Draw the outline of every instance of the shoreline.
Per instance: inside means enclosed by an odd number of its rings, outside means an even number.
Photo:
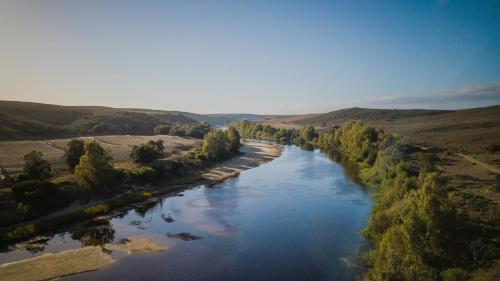
[[[150,188],[126,193],[107,201],[100,202],[77,209],[73,209],[65,214],[64,210],[58,210],[62,213],[57,216],[48,215],[19,225],[4,228],[0,234],[0,244],[6,247],[11,245],[16,242],[25,241],[37,236],[53,232],[58,229],[69,227],[100,216],[111,216],[115,213],[132,207],[136,204],[150,200],[154,200],[172,193],[202,185],[212,186],[229,178],[237,177],[241,171],[257,167],[272,160],[281,155],[282,150],[282,146],[277,144],[267,144],[256,141],[243,141],[240,149],[240,153],[214,166],[177,179],[175,179],[163,186],[157,185]]]

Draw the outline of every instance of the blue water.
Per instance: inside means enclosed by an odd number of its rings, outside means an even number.
[[[281,156],[262,166],[242,172],[238,178],[230,179],[212,187],[202,186],[181,192],[183,196],[166,197],[157,204],[151,204],[147,210],[131,210],[121,217],[112,219],[106,227],[107,239],[116,241],[134,235],[146,236],[169,246],[168,250],[159,254],[138,254],[119,259],[115,264],[103,270],[68,276],[62,280],[283,280],[354,280],[358,271],[355,265],[356,257],[367,245],[360,232],[366,224],[371,207],[371,195],[360,185],[347,176],[344,168],[319,151],[307,151],[291,146],[286,146]],[[53,239],[52,245],[63,244],[73,245],[75,241],[68,232]],[[188,233],[199,239],[185,241],[174,235],[180,233]],[[174,221],[168,222],[164,219],[168,217]]]

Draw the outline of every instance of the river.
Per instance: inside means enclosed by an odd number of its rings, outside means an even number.
[[[38,249],[12,251],[0,254],[0,262],[19,260],[48,252],[57,252],[65,249],[103,242],[117,241],[133,235],[145,236],[155,241],[167,244],[170,249],[158,254],[139,254],[123,257],[109,267],[102,270],[67,276],[61,280],[288,280],[354,280],[359,271],[355,264],[357,255],[367,247],[367,243],[360,234],[366,224],[371,208],[371,194],[348,176],[344,167],[332,161],[324,154],[318,151],[306,151],[293,146],[285,146],[281,156],[264,165],[242,172],[239,177],[227,180],[212,187],[200,186],[163,199],[155,204],[129,211],[118,217],[69,233],[62,233],[53,237]]]

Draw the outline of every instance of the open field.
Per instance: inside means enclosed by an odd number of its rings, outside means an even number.
[[[146,136],[124,135],[109,135],[105,136],[85,137],[81,139],[96,139],[104,148],[108,150],[113,158],[114,165],[122,165],[130,162],[129,157],[130,152],[133,146],[148,142],[150,140],[164,140],[165,148],[167,155],[184,153],[186,151],[192,151],[199,148],[202,141],[198,139],[190,138],[185,138],[166,135]],[[17,172],[22,168],[23,160],[23,156],[33,150],[41,151],[45,159],[48,160],[52,167],[57,170],[61,170],[65,169],[64,156],[64,152],[67,142],[71,139],[49,139],[51,140],[31,141],[0,141],[0,166],[10,172]]]

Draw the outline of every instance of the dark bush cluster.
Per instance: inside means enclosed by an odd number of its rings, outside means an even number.
[[[134,146],[130,154],[130,158],[135,162],[143,164],[149,163],[164,156],[164,146],[162,140],[157,141],[149,141],[148,143],[139,145],[140,146]]]

